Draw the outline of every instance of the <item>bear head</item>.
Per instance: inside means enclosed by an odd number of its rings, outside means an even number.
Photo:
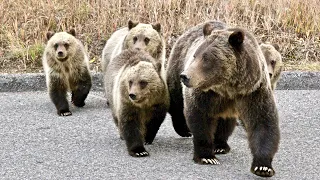
[[[279,51],[279,46],[276,44],[265,44],[263,43],[259,45],[263,53],[264,54],[268,69],[269,75],[272,82],[273,80],[273,78],[281,73],[283,64],[281,55]]]
[[[77,45],[77,40],[75,37],[75,31],[76,30],[72,29],[68,32],[59,32],[57,33],[49,31],[46,36],[48,41],[47,46],[50,50],[49,53],[53,54],[52,55],[51,57],[55,57],[56,60],[60,62],[63,62],[73,56],[76,51],[75,49]]]
[[[143,53],[140,57],[138,55],[130,60],[124,73],[125,75],[121,83],[123,87],[122,89],[124,96],[128,98],[133,104],[140,106],[149,105],[153,104],[152,100],[156,99],[157,96],[163,92],[161,92],[165,87],[164,81],[161,78],[160,74],[161,68],[161,64],[157,62],[147,60],[153,57],[149,56],[147,53]]]
[[[155,24],[147,24],[134,22],[130,20],[129,19],[128,26],[129,31],[124,41],[123,48],[124,49],[132,48],[135,49],[140,50],[144,50],[150,54],[153,57],[157,59],[160,57],[164,44],[162,37],[160,33],[161,29],[161,25],[159,23]]]
[[[242,94],[242,95],[250,93],[259,87],[261,83],[265,66],[263,63],[265,61],[259,45],[253,35],[243,29],[237,28],[231,28],[220,30],[214,30],[213,24],[207,23],[203,26],[203,43],[197,47],[193,56],[186,60],[184,70],[180,75],[181,80],[187,87],[199,89],[203,91],[213,90],[215,92],[225,97],[232,98],[238,95]]]

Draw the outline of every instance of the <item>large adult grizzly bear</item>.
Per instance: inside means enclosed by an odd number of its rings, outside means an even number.
[[[165,61],[165,43],[164,39],[161,34],[161,26],[159,23],[153,24],[147,24],[135,22],[128,20],[128,26],[120,29],[114,32],[108,40],[103,50],[102,55],[102,69],[104,73],[108,64],[111,61],[124,50],[130,48],[144,50],[150,54],[155,59],[162,63]]]
[[[146,145],[152,143],[160,126],[165,118],[169,103],[168,89],[164,80],[160,73],[161,69],[161,63],[158,62],[143,50],[128,49],[125,50],[112,61],[108,64],[106,73],[104,77],[104,81],[106,93],[115,123],[119,129],[120,137],[125,139],[128,152],[131,156],[138,157],[148,156],[149,154],[145,149],[143,145],[145,141]]]
[[[266,62],[263,54],[254,36],[244,29],[234,28],[229,28],[223,23],[215,21],[210,21],[191,28],[178,39],[173,48],[169,58],[167,73],[167,80],[170,97],[170,108],[169,113],[171,114],[173,123],[176,129],[180,130],[180,134],[189,133],[184,118],[185,115],[187,124],[193,136],[194,150],[193,160],[197,163],[204,164],[219,164],[218,160],[215,156],[217,146],[220,146],[218,154],[222,149],[228,151],[227,140],[234,128],[236,117],[243,120],[247,129],[249,145],[253,158],[251,170],[254,174],[261,176],[274,176],[274,171],[271,164],[278,147],[280,137],[278,122],[278,115],[270,83]]]
[[[85,104],[85,100],[92,86],[91,77],[89,69],[89,59],[83,45],[75,36],[75,30],[71,29],[68,33],[66,32],[57,32],[59,33],[49,32],[47,33],[47,37],[48,41],[44,51],[43,58],[43,65],[46,76],[46,82],[50,97],[56,107],[58,115],[63,116],[68,116],[72,114],[69,109],[69,107],[66,96],[68,91],[72,91],[72,102],[75,106],[79,107],[83,107]]]
[[[271,82],[271,86],[273,90],[276,88],[277,83],[280,78],[281,72],[282,72],[283,64],[281,55],[279,51],[279,46],[276,44],[269,44],[263,43],[259,45],[265,57],[268,69]]]

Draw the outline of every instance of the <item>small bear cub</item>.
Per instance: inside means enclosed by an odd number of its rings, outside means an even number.
[[[56,33],[48,31],[47,36],[48,41],[44,51],[43,58],[43,66],[46,76],[46,82],[50,98],[54,104],[57,110],[57,114],[61,116],[68,116],[73,114],[70,111],[66,96],[67,95],[67,91],[71,91],[72,95],[71,99],[73,104],[78,107],[83,107],[85,104],[85,100],[92,86],[92,82],[90,73],[89,68],[89,59],[87,54],[82,43],[75,37],[76,34],[74,29],[72,29],[68,32],[60,32]]]
[[[158,131],[160,126],[164,120],[169,106],[169,97],[167,87],[163,77],[161,75],[161,63],[156,60],[148,53],[142,50],[128,49],[121,52],[115,59],[108,64],[106,73],[104,77],[105,87],[106,93],[112,113],[114,121],[120,132],[120,137],[125,140],[129,155],[136,157],[144,157],[149,155],[143,144],[151,144],[153,141]]]

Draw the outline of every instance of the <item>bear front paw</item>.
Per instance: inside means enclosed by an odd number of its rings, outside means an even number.
[[[129,151],[129,155],[133,156],[134,157],[144,157],[149,156],[149,154],[144,148],[143,146],[143,148],[139,148],[134,150]]]
[[[256,166],[251,168],[251,172],[259,176],[266,177],[270,177],[274,175],[275,173],[275,172],[272,167],[262,166]]]
[[[215,157],[210,157],[212,158],[194,158],[194,161],[199,164],[210,165],[216,165],[220,164],[219,160]]]
[[[133,152],[129,153],[131,156],[136,157],[144,157],[149,156],[149,153],[147,151],[143,151],[141,152]]]
[[[58,110],[57,114],[60,116],[69,116],[73,114],[68,110]]]
[[[225,149],[214,149],[215,154],[228,154],[226,153],[230,152]]]
[[[70,101],[72,102],[72,104],[78,107],[82,107],[86,104],[82,101],[82,102],[74,100]]]
[[[215,154],[225,154],[229,153],[230,149],[229,145],[227,144],[218,144],[217,146],[216,144],[214,150]]]
[[[216,158],[202,158],[200,162],[202,163],[200,164],[210,164],[215,165],[220,164],[219,160]]]
[[[177,129],[176,131],[178,135],[180,135],[182,137],[192,137],[192,136],[191,132],[187,129]]]

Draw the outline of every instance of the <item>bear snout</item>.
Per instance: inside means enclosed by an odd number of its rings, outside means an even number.
[[[66,54],[62,51],[58,51],[56,54],[58,60],[62,62],[63,62],[67,60],[67,58]]]
[[[63,57],[64,53],[61,51],[58,52],[58,57]]]
[[[191,87],[190,83],[190,79],[187,75],[182,73],[181,75],[180,73],[180,78],[181,82],[185,84],[187,87]]]

